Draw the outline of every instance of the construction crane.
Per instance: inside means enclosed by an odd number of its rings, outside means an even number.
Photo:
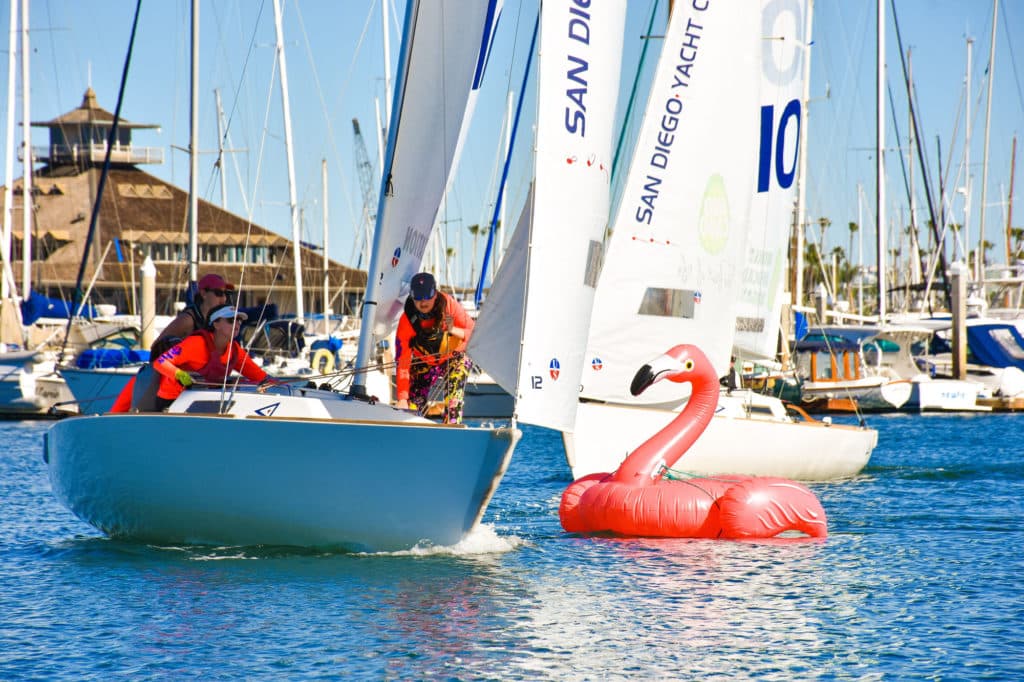
[[[363,228],[360,232],[360,238],[354,246],[358,251],[357,269],[361,267],[363,256],[371,242],[370,240],[375,223],[378,200],[376,185],[376,179],[368,156],[358,120],[353,117],[354,148],[357,171],[360,183],[363,201],[362,220]],[[357,255],[353,251],[353,261]]]

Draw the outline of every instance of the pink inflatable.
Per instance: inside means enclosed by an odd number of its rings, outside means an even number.
[[[680,459],[709,424],[718,402],[719,382],[704,353],[693,345],[679,345],[637,371],[630,390],[635,396],[660,379],[692,384],[692,395],[681,413],[665,428],[636,448],[613,474],[593,474],[575,481],[563,493],[559,511],[562,526],[567,532],[586,533],[609,532],[628,536],[714,538],[771,538],[787,531],[798,531],[815,538],[827,536],[827,517],[816,495],[798,482],[777,478],[737,476],[667,480],[662,475]]]

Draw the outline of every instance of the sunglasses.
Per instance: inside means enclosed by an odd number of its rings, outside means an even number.
[[[219,289],[209,288],[204,290],[206,291],[220,297],[226,297],[228,292],[224,289]]]

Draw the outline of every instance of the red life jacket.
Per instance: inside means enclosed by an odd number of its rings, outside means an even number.
[[[204,338],[208,355],[208,360],[206,365],[197,371],[206,383],[217,384],[222,384],[229,375],[231,370],[222,360],[222,356],[215,348],[213,332],[206,329],[201,329],[194,333]],[[233,339],[224,355],[237,364],[240,356],[241,347]]]

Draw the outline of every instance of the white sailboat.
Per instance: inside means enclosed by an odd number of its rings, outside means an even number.
[[[575,477],[615,469],[629,452],[672,420],[688,397],[684,387],[664,381],[638,399],[629,394],[630,379],[643,363],[673,343],[693,343],[704,350],[720,376],[727,374],[734,343],[748,342],[762,354],[774,355],[789,218],[792,203],[801,112],[801,66],[806,48],[807,2],[761,2],[757,10],[678,4],[672,13],[596,296],[575,432],[564,434],[567,460]],[[745,392],[723,393],[715,418],[679,464],[687,471],[702,474],[736,473],[806,480],[827,480],[853,476],[866,465],[878,436],[872,429],[790,419],[781,401]]]
[[[462,539],[478,524],[507,467],[520,433],[514,420],[507,426],[440,425],[368,398],[313,389],[275,388],[264,394],[232,386],[185,391],[166,414],[134,414],[75,417],[57,423],[47,434],[43,448],[55,494],[77,515],[111,536],[162,543],[277,544],[382,551],[406,549],[423,542],[448,546]],[[409,2],[401,62],[374,251],[390,247],[390,226],[406,229],[387,213],[411,216],[404,202],[414,200],[431,224],[459,138],[435,134],[439,130],[458,131],[470,90],[484,59],[497,3]],[[609,3],[580,17],[567,0],[549,1],[544,6],[546,59],[562,83],[542,85],[541,105],[546,113],[538,131],[563,123],[563,112],[578,99],[566,99],[567,81],[582,82],[586,95],[586,138],[545,143],[544,167],[586,175],[588,187],[604,184],[605,205],[593,208],[596,215],[607,216],[607,177],[595,163],[566,164],[567,153],[607,165],[622,39],[625,2]],[[511,336],[491,337],[498,357],[537,357],[557,351],[530,349],[548,339],[528,339],[517,326]],[[594,230],[595,217],[585,211],[563,224],[551,209],[557,203],[551,195],[534,205],[534,217],[561,231]],[[525,415],[544,412],[528,405],[553,393],[549,387],[579,384],[567,370],[563,383],[547,382],[519,398]],[[561,303],[548,296],[531,299],[532,316],[552,316]],[[471,67],[446,71],[426,68],[443,58]],[[406,87],[415,72],[433,85],[426,92]],[[372,346],[373,325],[364,319],[360,346]],[[590,308],[587,300],[572,316],[584,330]],[[423,170],[440,161],[441,175],[426,184]],[[556,188],[561,181],[556,170],[537,172]],[[530,271],[539,276],[542,267],[565,267],[549,259]],[[371,273],[371,282],[384,280],[378,265]],[[423,195],[424,184],[434,188],[433,198]],[[446,94],[446,106],[438,107],[435,97]],[[476,332],[487,341],[487,323]],[[391,262],[374,253],[371,263]],[[397,138],[411,141],[408,150]]]
[[[160,543],[254,544],[320,546],[359,550],[403,550],[422,542],[449,545],[460,541],[479,521],[504,472],[521,432],[512,426],[478,428],[442,426],[374,401],[325,391],[283,387],[264,394],[227,386],[187,391],[170,407],[170,414],[115,414],[73,417],[57,423],[46,435],[44,452],[55,494],[74,514],[111,536]],[[398,214],[430,225],[440,203],[471,90],[482,74],[499,3],[440,2],[408,2],[402,50],[374,250],[388,244],[399,224],[390,215]],[[372,325],[364,323],[360,346],[371,347]],[[371,284],[381,275],[373,269]],[[378,252],[372,263],[384,262]]]

